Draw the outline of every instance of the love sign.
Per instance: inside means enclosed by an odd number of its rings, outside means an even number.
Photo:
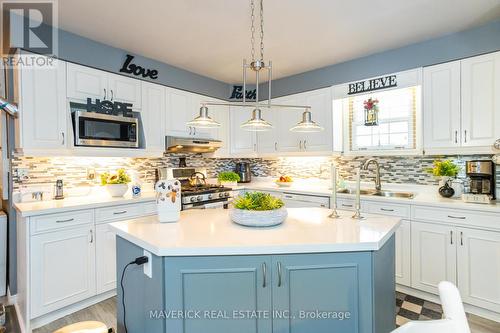
[[[147,69],[133,63],[131,62],[134,58],[134,56],[126,54],[126,59],[122,66],[122,67],[119,71],[124,73],[131,74],[145,78],[157,79],[158,77],[158,70],[152,69]]]

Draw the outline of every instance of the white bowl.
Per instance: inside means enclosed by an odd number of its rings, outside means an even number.
[[[276,210],[258,211],[254,211],[238,209],[231,209],[230,214],[231,220],[236,223],[241,225],[255,227],[265,227],[277,225],[283,223],[287,217],[288,213],[285,207]]]
[[[276,184],[281,187],[291,187],[293,183],[294,182],[285,182],[275,181]]]
[[[128,189],[128,184],[108,184],[104,186],[106,187],[106,189],[111,196],[114,197],[123,197],[127,191]]]

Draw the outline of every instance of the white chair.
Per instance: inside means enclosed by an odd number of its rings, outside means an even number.
[[[444,318],[440,320],[416,321],[411,321],[391,332],[394,333],[471,333],[470,330],[459,292],[455,285],[447,281],[443,281],[439,283],[438,287],[444,315]]]

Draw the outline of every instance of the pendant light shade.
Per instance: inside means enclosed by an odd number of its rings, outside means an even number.
[[[209,117],[208,112],[208,108],[205,106],[200,106],[199,116],[192,120],[187,123],[187,126],[189,126],[197,128],[216,128],[221,126],[221,124]]]
[[[260,109],[259,108],[255,108],[252,112],[252,118],[239,126],[243,129],[249,131],[267,131],[272,129],[273,127],[271,124],[262,118],[262,113]]]
[[[290,127],[290,131],[295,132],[319,132],[324,130],[324,128],[320,126],[315,122],[312,120],[312,116],[310,110],[306,110],[302,115],[302,121],[301,121],[291,128]]]

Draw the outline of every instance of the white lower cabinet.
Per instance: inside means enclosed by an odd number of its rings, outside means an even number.
[[[400,226],[397,230],[395,234],[395,261],[396,283],[407,286],[411,286],[411,222],[407,220],[403,220]]]
[[[444,280],[456,283],[456,233],[451,226],[428,223],[424,223],[412,221],[411,231],[412,275],[412,287],[421,290],[436,294],[438,293],[437,285]]]
[[[456,228],[457,234],[457,262],[458,284],[462,299],[466,303],[488,309],[493,311],[500,312],[500,233],[498,232],[480,230],[465,228]]]
[[[101,293],[112,290],[116,288],[116,234],[110,228],[108,224],[98,224],[96,227],[96,277],[97,293]]]
[[[67,228],[60,230],[32,236],[30,253],[32,273],[31,286],[32,299],[31,308],[31,317],[34,318],[85,299],[95,295],[96,291],[95,274],[95,235],[93,221],[89,221],[88,225],[81,226],[74,228]]]

